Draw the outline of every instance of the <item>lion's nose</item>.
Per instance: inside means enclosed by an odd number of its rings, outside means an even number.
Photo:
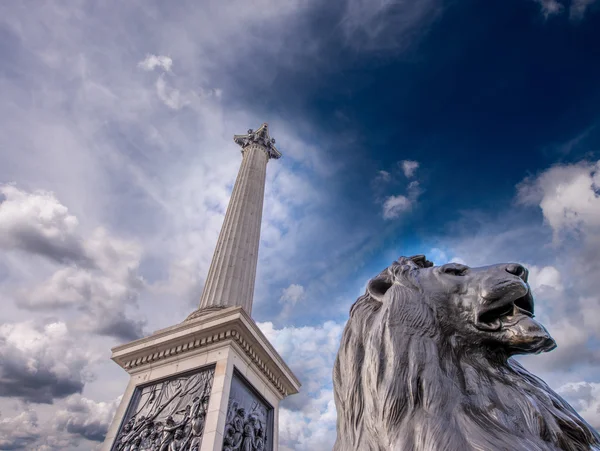
[[[518,276],[526,282],[527,282],[528,273],[527,269],[523,266],[519,264],[515,263],[510,263],[512,264],[507,265],[505,269],[508,273]]]

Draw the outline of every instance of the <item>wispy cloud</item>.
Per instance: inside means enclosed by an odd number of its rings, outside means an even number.
[[[157,56],[157,55],[148,54],[145,59],[138,63],[138,67],[146,71],[151,71],[156,68],[160,68],[169,73],[173,64],[173,61],[170,57],[161,55]]]
[[[412,178],[419,167],[419,162],[411,160],[404,160],[399,163],[406,178]]]
[[[561,14],[564,10],[564,6],[556,0],[533,0],[540,5],[541,11],[545,18],[548,18],[555,15]]]
[[[570,6],[569,11],[569,15],[570,19],[577,21],[583,19],[586,13],[592,5],[596,3],[596,0],[573,0]]]
[[[407,195],[401,195],[403,194],[388,196],[383,203],[383,218],[387,220],[399,218],[400,216],[409,211],[414,207],[421,193],[421,190],[418,181],[413,181],[407,186]]]
[[[348,44],[354,48],[365,51],[376,50],[388,50],[397,51],[404,50],[409,47],[417,40],[423,36],[427,29],[441,14],[443,10],[443,2],[439,0],[387,0],[376,2],[365,0],[348,0],[345,4],[345,10],[340,23],[341,28]]]
[[[565,2],[560,2],[556,0],[532,0],[540,5],[541,11],[545,18],[547,19],[553,16],[556,16],[568,11],[569,19],[576,23],[577,22],[582,20],[595,2],[597,0],[574,0],[569,3]]]

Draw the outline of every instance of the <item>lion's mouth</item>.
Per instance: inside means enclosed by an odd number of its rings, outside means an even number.
[[[501,329],[513,326],[523,319],[534,317],[534,305],[533,298],[529,290],[525,295],[514,300],[504,299],[496,302],[491,306],[480,311],[477,318],[477,327],[482,330],[493,331],[497,331]]]

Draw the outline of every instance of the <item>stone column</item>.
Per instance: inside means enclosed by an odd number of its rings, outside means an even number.
[[[218,240],[201,298],[199,310],[192,315],[220,308],[240,306],[250,315],[252,308],[259,245],[267,162],[272,158],[280,158],[281,155],[274,146],[275,140],[269,137],[267,124],[265,123],[256,131],[249,130],[247,135],[234,135],[234,141],[242,147],[243,158]]]

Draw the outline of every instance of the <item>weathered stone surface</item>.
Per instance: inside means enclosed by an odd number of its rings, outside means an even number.
[[[516,354],[542,353],[554,349],[556,344],[544,327],[533,318],[534,302],[527,280],[528,271],[519,264],[504,264],[475,268],[452,263],[435,268],[423,255],[408,258],[402,257],[369,282],[365,294],[352,306],[335,364],[333,378],[338,420],[336,451],[360,450],[463,451],[496,450],[527,451],[567,451],[600,450],[600,435],[580,417],[570,405],[538,378],[530,373],[511,357]]]

